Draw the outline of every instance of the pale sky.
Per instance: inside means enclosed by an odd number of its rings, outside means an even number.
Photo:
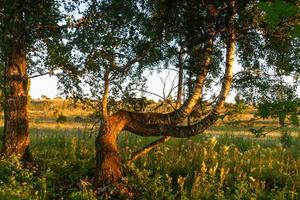
[[[44,75],[46,76],[43,76],[31,79],[30,96],[35,99],[41,97],[41,95],[45,95],[51,98],[53,98],[57,96],[58,95],[57,86],[57,78],[52,76],[53,77],[49,77],[48,75]]]
[[[31,81],[30,96],[35,99],[41,97],[41,95],[45,95],[48,97],[53,98],[57,96],[58,96],[57,83],[57,78],[53,76],[51,78],[47,75],[36,78],[33,78]],[[158,75],[155,72],[153,75],[148,77],[148,91],[151,92],[155,93],[161,96],[163,96],[163,84],[160,79],[159,77],[161,77],[164,79],[167,74],[162,73]],[[173,80],[175,78],[176,74],[171,72],[170,73],[168,80],[169,82]],[[149,97],[155,100],[159,100],[160,99],[156,96],[148,94],[145,94]],[[166,89],[166,93],[168,93],[170,88],[168,86]]]
[[[53,76],[50,77],[47,75],[39,77],[35,78],[34,77],[31,81],[30,96],[34,99],[40,98],[42,94],[48,97],[53,98],[57,96],[58,96],[57,83],[57,78]],[[149,76],[148,75],[148,79],[147,83],[148,87],[147,91],[154,93],[160,96],[163,96],[163,84],[161,80],[161,79],[165,80],[168,75],[167,82],[167,86],[165,90],[166,95],[170,90],[171,84],[174,79],[177,80],[176,72],[169,70],[169,72],[165,72],[165,71],[158,74],[156,72]],[[146,93],[144,94],[148,97],[147,98],[153,99],[157,102],[160,98],[154,95],[148,94],[150,93]],[[234,95],[230,95],[227,100],[228,102],[232,102],[234,98]],[[178,91],[175,88],[174,92]],[[175,80],[175,87],[177,83]]]
[[[57,96],[58,96],[57,83],[57,78],[54,76],[48,77],[50,76],[47,75],[39,77],[30,80],[31,81],[30,96],[35,99],[40,98],[42,94],[48,97],[53,98]],[[148,76],[148,80],[147,83],[148,87],[147,91],[154,93],[160,96],[163,96],[163,84],[161,80],[161,77],[164,81],[168,75],[168,82],[167,86],[165,90],[165,93],[169,93],[170,89],[171,82],[175,79],[177,80],[176,72],[172,71],[173,70],[168,70],[168,72],[164,71],[162,73],[158,74],[156,72],[151,75]],[[149,99],[153,99],[157,102],[160,98],[154,95],[148,94],[150,93],[145,93],[145,94]],[[235,96],[234,92],[231,92],[226,101],[229,102],[233,102]],[[298,89],[298,93],[300,96],[300,86]],[[176,92],[176,89],[173,91]],[[176,86],[177,82],[175,82]],[[147,72],[146,75],[147,77]]]

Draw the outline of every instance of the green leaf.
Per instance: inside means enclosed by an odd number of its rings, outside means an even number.
[[[265,13],[265,19],[268,24],[272,27],[273,27],[279,24],[282,19],[296,16],[299,12],[299,8],[295,5],[282,0],[277,0],[273,2],[260,2],[259,5],[260,9]]]

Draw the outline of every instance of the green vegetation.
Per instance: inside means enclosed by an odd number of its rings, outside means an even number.
[[[129,166],[123,165],[128,184],[136,193],[135,199],[298,199],[300,191],[300,157],[299,153],[300,143],[300,138],[296,137],[289,138],[290,146],[285,148],[281,144],[279,138],[257,138],[253,136],[244,137],[231,135],[229,130],[226,134],[213,136],[209,135],[200,135],[190,139],[172,139],[136,162]],[[45,129],[31,128],[31,149],[35,162],[29,165],[24,164],[15,157],[7,158],[1,158],[0,167],[0,199],[102,199],[111,198],[120,199],[120,196],[113,196],[113,188],[107,188],[106,196],[97,196],[91,189],[91,179],[93,175],[95,155],[94,149],[95,133],[91,134],[84,133],[80,130],[53,128]],[[127,160],[134,152],[154,140],[154,137],[148,138],[140,137],[125,133],[118,139],[123,160]]]
[[[225,1],[121,0],[45,0],[41,1],[3,0],[0,5],[0,97],[3,116],[2,145],[0,151],[0,199],[183,199],[299,199],[299,105],[300,40],[299,33],[300,5],[298,1],[232,0]],[[67,100],[58,99],[54,101],[44,95],[29,106],[30,79],[45,75],[56,76],[60,92]],[[161,80],[163,87],[159,95],[148,90],[150,76],[161,72],[167,77]],[[237,95],[235,104],[226,104],[226,99],[233,89]],[[146,93],[161,98],[159,104],[147,99]],[[176,76],[172,81],[169,76],[171,70]],[[79,108],[75,102],[82,102]]]

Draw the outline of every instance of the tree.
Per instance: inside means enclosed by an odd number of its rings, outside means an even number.
[[[299,18],[299,6],[293,1],[285,1],[278,0],[269,2],[261,1],[258,6],[265,12],[265,15],[254,17],[263,22],[261,32],[249,32],[241,37],[239,44],[240,62],[245,70],[238,74],[236,81],[236,88],[245,101],[256,106],[258,110],[257,115],[263,118],[278,118],[281,127],[285,126],[286,117],[290,116],[290,120],[294,126],[298,124],[297,110],[298,106],[297,98],[297,85],[299,85],[299,79],[297,74],[300,72],[300,55],[299,36],[298,31],[300,23]]]
[[[233,67],[236,44],[242,67],[242,75],[250,73],[264,57],[266,50],[270,51],[267,55],[279,55],[277,51],[271,51],[275,45],[270,45],[277,32],[281,31],[278,27],[268,28],[258,1],[199,1],[195,0],[187,1],[166,0],[162,1],[130,1],[92,1],[87,3],[87,8],[82,14],[88,22],[85,26],[75,27],[71,32],[68,45],[74,47],[74,71],[82,71],[82,76],[68,76],[61,80],[61,84],[67,88],[75,88],[79,93],[81,84],[88,84],[91,89],[92,97],[101,101],[100,114],[102,118],[98,135],[96,141],[96,170],[94,182],[94,187],[100,187],[107,184],[114,184],[122,178],[121,160],[117,143],[117,137],[123,131],[129,131],[134,134],[142,136],[163,136],[161,140],[167,136],[176,137],[188,137],[202,133],[216,121],[222,111],[233,80]],[[122,96],[133,95],[134,88],[145,86],[141,84],[144,80],[143,71],[163,63],[167,65],[179,52],[170,53],[170,49],[182,46],[185,42],[183,50],[186,58],[185,68],[189,74],[191,93],[185,102],[172,113],[138,112],[123,110],[112,112],[108,105],[111,97],[122,99]],[[215,82],[219,87],[219,93],[212,95],[210,111],[202,116],[199,120],[188,126],[179,125],[191,114],[197,104],[207,97]],[[268,70],[273,68],[280,71],[280,65],[264,65]],[[239,82],[247,84],[247,80],[240,76]],[[289,54],[291,60],[295,60],[295,55]],[[289,33],[288,28],[282,33]]]
[[[34,59],[39,57],[29,54],[43,50],[43,45],[50,42],[55,43],[55,39],[60,29],[50,30],[46,27],[56,26],[58,22],[58,6],[55,1],[33,1],[11,0],[3,0],[0,4],[0,26],[1,30],[0,37],[0,61],[3,65],[1,69],[3,72],[3,79],[4,103],[4,120],[3,143],[1,153],[4,155],[17,155],[25,160],[29,160],[29,125],[27,108],[29,85],[28,73],[29,69],[33,70],[33,65],[29,68],[29,58]]]
[[[122,177],[121,161],[117,144],[117,137],[121,132],[126,130],[141,136],[157,136],[188,137],[201,133],[213,124],[218,118],[230,89],[233,71],[233,64],[235,52],[236,31],[235,26],[236,5],[234,1],[213,4],[206,2],[191,1],[187,3],[168,1],[163,2],[141,1],[109,1],[91,2],[84,14],[84,18],[90,19],[89,25],[75,29],[70,39],[69,44],[76,47],[79,52],[77,56],[82,59],[80,63],[75,64],[76,68],[84,72],[84,78],[72,79],[72,77],[65,83],[68,87],[72,84],[88,83],[92,90],[93,97],[101,97],[101,113],[102,123],[96,141],[96,170],[94,182],[95,187],[118,182]],[[150,68],[169,58],[167,52],[169,46],[176,41],[179,29],[175,20],[180,21],[183,28],[182,34],[188,43],[187,52],[189,59],[189,67],[194,69],[193,91],[187,101],[182,104],[176,111],[169,113],[144,113],[122,110],[111,114],[108,107],[110,91],[115,98],[126,93],[123,89],[129,91],[134,85],[139,87],[140,80],[142,80],[142,73],[145,68]],[[199,121],[189,127],[177,125],[187,117],[202,97],[208,73],[212,74],[217,61],[212,59],[219,44],[225,46],[226,52],[225,72],[222,81],[220,92],[210,112]],[[185,26],[184,21],[189,21],[194,27]],[[219,14],[215,12],[218,7],[223,8]],[[183,15],[182,19],[178,19],[178,11]],[[198,26],[199,19],[204,21]],[[221,74],[221,69],[214,73]],[[190,8],[195,8],[191,13]],[[220,53],[219,56],[225,58]],[[98,85],[103,81],[103,85]],[[124,85],[129,82],[126,87]]]

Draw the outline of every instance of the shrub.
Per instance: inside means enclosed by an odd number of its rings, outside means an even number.
[[[56,122],[59,123],[63,123],[67,122],[67,117],[62,114],[61,114],[57,117]]]
[[[291,133],[287,130],[285,129],[281,131],[281,134],[280,141],[284,148],[285,147],[290,147],[292,143],[293,137],[292,139]]]
[[[82,117],[78,116],[77,115],[74,119],[74,122],[83,122],[84,120]]]

